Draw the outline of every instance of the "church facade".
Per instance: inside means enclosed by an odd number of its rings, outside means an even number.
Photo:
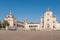
[[[54,16],[52,11],[49,9],[45,12],[45,13],[43,17],[41,19],[41,23],[40,24],[41,30],[60,30],[60,23],[56,20],[56,16]]]
[[[6,26],[6,30],[12,29],[16,29],[17,27],[17,21],[15,17],[14,19],[14,14],[13,16],[11,11],[5,18],[4,20],[8,21],[9,25],[10,26]]]
[[[54,16],[52,11],[49,9],[44,13],[44,16],[42,17],[40,22],[38,23],[31,23],[33,22],[30,23],[25,20],[22,22],[18,22],[11,13],[11,11],[9,15],[7,15],[7,17],[3,20],[7,20],[9,23],[9,27],[13,28],[12,29],[16,28],[14,29],[21,30],[50,30],[48,31],[53,30],[60,30],[60,21],[59,23],[56,19],[56,16]]]

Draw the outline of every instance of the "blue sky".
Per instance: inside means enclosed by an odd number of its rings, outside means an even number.
[[[53,13],[53,15],[56,15],[58,21],[60,21],[60,0],[0,0],[0,19],[1,21],[5,18],[8,13],[9,15],[9,13],[11,9],[12,13],[18,21],[23,21],[24,19],[24,17],[27,21],[32,22],[39,22],[41,17],[44,15],[45,11],[47,11],[47,8],[51,8],[50,9]]]

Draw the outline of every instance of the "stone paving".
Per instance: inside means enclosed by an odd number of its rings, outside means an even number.
[[[60,40],[60,31],[7,31],[1,30],[0,33],[0,40]]]

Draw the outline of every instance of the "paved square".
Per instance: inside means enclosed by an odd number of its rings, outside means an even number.
[[[60,40],[60,31],[0,31],[0,40]]]

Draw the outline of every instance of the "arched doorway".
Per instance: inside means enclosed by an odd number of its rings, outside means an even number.
[[[49,26],[51,25],[47,24],[47,28],[49,28]]]
[[[48,23],[46,29],[48,32],[50,29],[50,25]]]

